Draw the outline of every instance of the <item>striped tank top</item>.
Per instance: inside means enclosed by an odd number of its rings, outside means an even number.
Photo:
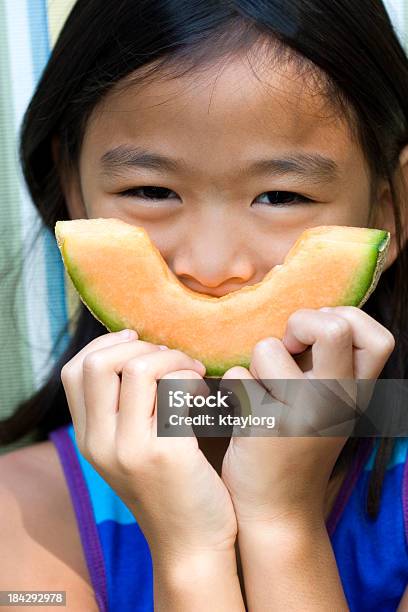
[[[351,612],[395,612],[408,582],[408,438],[397,438],[388,464],[383,487],[380,511],[376,520],[372,520],[363,512],[368,481],[380,440],[379,438],[364,438],[361,442],[326,523],[343,587]],[[75,432],[71,423],[50,432],[49,438],[55,445],[63,470],[75,512],[84,554],[98,607],[101,612],[153,612],[153,569],[149,546],[133,515],[121,499],[81,454],[76,444]]]

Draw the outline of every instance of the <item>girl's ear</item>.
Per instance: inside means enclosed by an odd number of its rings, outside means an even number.
[[[384,269],[388,268],[395,260],[398,254],[397,248],[395,224],[392,202],[392,198],[389,181],[387,180],[382,180],[377,187],[377,192],[375,217],[373,226],[379,229],[383,229],[388,230],[391,234],[391,241],[386,265]],[[399,157],[399,167],[395,174],[395,181],[401,204],[401,219],[403,235],[403,242],[407,241],[408,231],[408,216],[407,212],[408,204],[408,144],[402,150]]]
[[[88,217],[83,200],[79,177],[77,172],[68,170],[62,163],[60,155],[60,140],[56,134],[52,139],[51,143],[53,160],[58,174],[60,184],[68,210],[71,219],[87,218]]]

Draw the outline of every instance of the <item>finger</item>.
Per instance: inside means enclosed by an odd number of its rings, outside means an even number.
[[[83,392],[86,416],[85,423],[86,430],[97,440],[104,436],[114,436],[116,424],[116,415],[119,408],[120,389],[121,383],[120,376],[125,363],[136,357],[150,353],[160,352],[160,346],[147,342],[137,340],[117,344],[89,352],[83,359]]]
[[[300,309],[291,315],[288,320],[283,342],[289,351],[297,350],[312,344],[313,376],[318,379],[346,379],[354,377],[353,364],[353,337],[350,323],[344,318],[333,313],[310,309]]]
[[[233,393],[229,399],[229,403],[233,408],[234,416],[248,417],[249,415],[254,420],[255,417],[273,417],[278,420],[280,415],[281,407],[276,399],[276,393],[280,394],[275,387],[275,383],[277,382],[279,387],[279,381],[271,381],[268,384],[268,389],[255,378],[252,375],[247,369],[239,366],[232,368],[225,373],[220,384],[220,388],[229,390]],[[251,424],[243,429],[238,425],[234,425],[233,431],[232,435],[239,438],[263,435],[275,436],[277,431],[263,425],[257,426],[251,420]]]
[[[205,366],[181,351],[169,349],[143,355],[129,360],[124,366],[122,372],[122,378],[116,428],[117,435],[124,439],[146,430],[146,424],[149,423],[150,431],[153,424],[151,419],[154,413],[157,388],[157,380],[162,378],[171,371],[190,369],[204,377],[205,371]]]
[[[303,373],[280,339],[271,337],[264,339],[256,344],[253,351],[250,367],[250,372],[260,383],[267,392],[278,402],[285,402],[285,398],[287,394],[287,379],[304,379]],[[277,406],[274,404],[273,409],[275,410]],[[264,409],[265,411],[265,403],[263,403]],[[271,410],[271,406],[267,409]]]
[[[228,370],[224,373],[220,382],[220,387],[223,380],[232,379],[254,379],[250,372],[246,368],[239,366],[234,366]],[[226,386],[227,389],[231,387]]]
[[[228,400],[228,404],[233,413],[233,416],[248,416],[256,413],[256,405],[255,407],[256,395],[260,393],[263,398],[267,392],[265,389],[246,368],[239,366],[234,366],[224,373],[219,385],[219,389],[224,392],[228,392],[230,396]],[[234,427],[232,435],[236,435],[236,427]],[[246,436],[248,432],[244,432]]]
[[[346,435],[355,424],[355,420],[357,415],[355,401],[341,386],[337,380],[330,379],[320,380],[308,377],[297,390],[294,401],[290,401],[290,418],[288,422],[291,432],[298,431],[297,435],[330,435],[336,431],[336,435]]]
[[[359,308],[346,306],[340,306],[329,309],[335,314],[347,320],[352,329],[354,352],[354,371],[356,379],[376,379],[380,374],[385,364],[395,347],[395,339],[391,332],[365,312]]]
[[[185,393],[189,393],[194,396],[200,395],[207,397],[209,393],[209,387],[198,373],[192,370],[177,370],[169,373],[163,376],[158,383],[157,388],[157,395],[154,409],[151,433],[152,437],[157,437],[158,425],[158,412],[160,409],[165,411],[163,416],[167,417],[171,414],[176,414],[179,416],[189,416],[189,408],[186,401],[182,407],[170,407],[168,394],[170,390],[176,390],[176,383],[161,383],[165,380],[182,380],[183,382],[177,387]],[[192,426],[184,424],[177,427],[177,436],[181,430],[185,431],[184,436],[189,436],[194,435]]]
[[[296,379],[304,377],[301,370],[281,340],[273,337],[269,337],[262,340],[255,345],[252,355],[250,367],[250,371],[260,382],[265,383],[269,379]]]
[[[78,439],[82,439],[85,434],[86,420],[86,415],[83,390],[83,360],[85,356],[96,349],[110,346],[116,343],[126,344],[130,339],[123,332],[105,334],[96,338],[90,342],[69,361],[63,367],[61,371],[61,379],[64,389],[74,428]],[[137,338],[137,334],[135,331],[133,337]]]
[[[128,330],[126,329],[119,332],[109,333],[103,334],[92,340],[75,355],[70,361],[70,365],[74,368],[78,366],[79,369],[82,369],[82,363],[85,356],[90,352],[114,345],[115,344],[139,339],[136,330]],[[131,333],[131,337],[129,337],[129,332]]]

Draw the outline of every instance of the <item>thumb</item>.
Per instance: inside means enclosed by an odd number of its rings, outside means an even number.
[[[210,389],[200,374],[192,370],[179,370],[170,372],[157,381],[157,392],[155,409],[153,415],[153,433],[155,436],[160,435],[167,436],[188,437],[195,436],[192,425],[186,424],[184,420],[179,418],[189,416],[189,407],[186,401],[181,401],[185,395],[189,394],[193,396],[201,395],[206,397],[210,394]],[[170,401],[178,390],[180,397],[177,397],[177,401]],[[173,425],[168,421],[171,416]],[[177,422],[177,427],[173,424]],[[181,381],[179,385],[177,381]]]

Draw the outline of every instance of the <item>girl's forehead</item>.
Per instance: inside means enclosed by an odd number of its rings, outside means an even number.
[[[179,77],[151,79],[147,82],[127,87],[108,93],[91,116],[86,129],[83,147],[87,151],[103,150],[128,142],[133,142],[170,147],[176,153],[187,152],[198,159],[222,151],[235,157],[255,155],[263,148],[279,152],[302,148],[317,149],[337,157],[339,162],[361,154],[358,145],[354,143],[347,120],[331,105],[318,78],[307,73],[300,73],[289,64],[269,68],[264,65],[259,69],[239,59],[222,66],[218,66]]]

